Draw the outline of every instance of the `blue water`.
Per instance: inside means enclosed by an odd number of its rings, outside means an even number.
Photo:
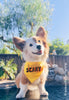
[[[68,95],[64,96],[65,91],[65,87],[63,86],[50,86],[46,87],[46,88],[49,93],[49,95],[48,99],[45,97],[44,96],[43,100],[69,100],[69,87],[67,87],[67,94]],[[16,88],[11,88],[13,89],[0,89],[0,100],[16,100],[16,98],[15,97],[18,91]],[[20,100],[24,100],[22,99],[17,99]]]

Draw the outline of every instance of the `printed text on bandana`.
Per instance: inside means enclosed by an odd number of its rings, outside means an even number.
[[[43,71],[44,64],[41,62],[26,62],[24,66],[24,73],[31,83],[32,83],[39,78]]]

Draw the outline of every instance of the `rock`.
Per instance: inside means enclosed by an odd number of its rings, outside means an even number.
[[[55,77],[55,81],[59,82],[63,82],[63,76],[59,75],[56,75]]]
[[[57,64],[53,64],[52,67],[53,68],[58,67],[58,65]]]
[[[55,74],[54,69],[53,68],[49,68],[48,80],[49,81],[50,81],[54,80]]]
[[[55,65],[54,70],[56,74],[65,75],[65,72],[63,68],[56,66]]]
[[[50,68],[53,67],[49,64],[47,64],[49,69]]]

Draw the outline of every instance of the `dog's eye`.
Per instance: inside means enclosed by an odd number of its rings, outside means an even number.
[[[37,41],[40,42],[40,40]]]
[[[28,45],[31,46],[33,46],[33,44]]]

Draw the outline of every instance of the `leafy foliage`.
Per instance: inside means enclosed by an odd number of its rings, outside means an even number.
[[[9,44],[10,46],[14,44],[13,43],[12,39],[14,36],[25,37],[30,37],[34,35],[39,26],[41,26],[41,25],[47,28],[48,25],[50,20],[50,17],[52,14],[53,9],[50,7],[50,3],[49,0],[6,0],[8,1],[4,0],[3,1],[3,3],[0,3],[0,38],[1,42],[0,44],[2,48],[3,43]],[[4,47],[3,49],[6,51]],[[1,50],[0,52],[2,52]]]
[[[38,28],[38,26],[42,25],[44,22],[45,27],[46,26],[50,23],[48,23],[50,19],[50,17],[52,13],[53,9],[50,8],[50,5],[49,0],[44,0],[46,1],[42,0],[12,0],[14,1],[10,0],[6,1],[8,2],[4,1],[3,4],[0,4],[0,20],[1,18],[0,23],[0,30],[1,30],[3,34],[2,33],[3,37],[6,32],[7,35],[9,35],[11,31],[12,37],[15,33],[16,28],[17,29],[19,37],[22,37],[23,35],[26,36],[31,36],[31,33],[33,36],[33,33],[34,27]],[[4,32],[5,30],[5,33]]]
[[[0,50],[0,54],[19,54],[17,55],[21,57],[21,60],[23,58],[22,55],[21,51],[19,49],[11,47],[9,44],[9,46],[7,45],[3,45],[5,46],[1,49]]]
[[[14,59],[10,59],[12,60],[7,61],[6,65],[5,63],[2,59],[2,61],[0,61],[0,79],[2,78],[6,79],[4,78],[8,79],[7,78],[11,79],[15,79],[15,75],[17,72],[17,66],[14,62],[13,64]]]
[[[50,43],[50,53],[52,53],[54,49],[55,51],[56,49],[56,53],[59,55],[69,55],[69,44],[64,45],[66,44],[62,43],[64,42],[59,39],[55,39],[52,43],[51,45]]]
[[[10,54],[11,53],[9,49],[7,48],[6,48],[5,44],[1,50],[0,48],[0,54]]]

